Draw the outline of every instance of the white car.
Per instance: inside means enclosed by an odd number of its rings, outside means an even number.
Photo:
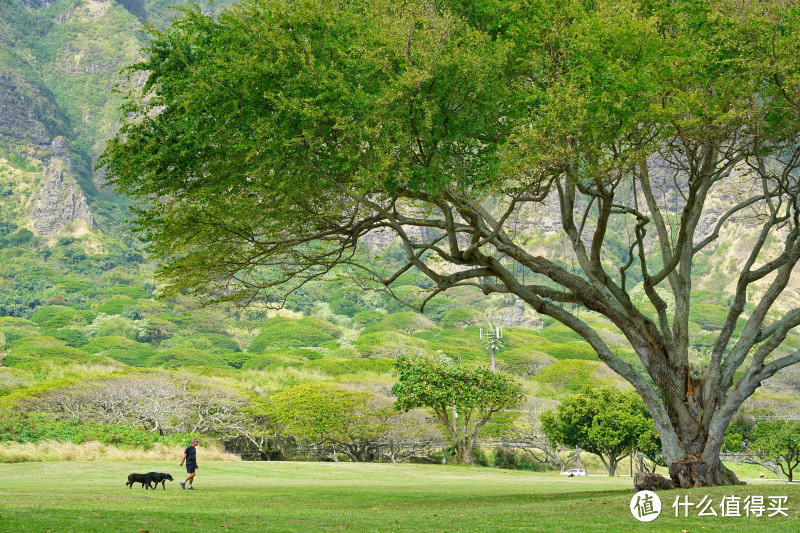
[[[571,469],[570,470],[563,472],[560,473],[563,475],[569,475],[570,477],[577,476],[586,476],[588,475],[585,469]]]

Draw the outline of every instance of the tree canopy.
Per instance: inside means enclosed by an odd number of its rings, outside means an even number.
[[[423,358],[413,359],[403,356],[397,359],[396,366],[399,373],[398,381],[392,388],[392,392],[397,398],[394,408],[406,411],[421,407],[430,408],[440,426],[452,439],[454,454],[458,461],[469,464],[473,464],[472,451],[480,431],[499,411],[515,407],[524,397],[518,384],[507,375],[494,373],[487,368],[470,369],[461,365],[454,365]]]
[[[285,436],[293,438],[311,448],[328,446],[333,452],[342,451],[356,461],[366,461],[371,459],[372,450],[383,435],[389,432],[388,418],[391,410],[388,405],[380,405],[373,394],[367,391],[349,390],[332,383],[313,382],[291,387],[271,396],[272,413],[281,433]]]
[[[649,451],[656,447],[658,437],[654,426],[641,399],[634,393],[627,393],[608,387],[602,389],[590,390],[571,396],[559,405],[555,411],[547,411],[541,415],[542,430],[548,439],[556,443],[582,449],[598,455],[607,469],[610,476],[614,476],[619,461],[636,450]]]
[[[335,269],[353,269],[365,287],[386,287],[414,267],[432,281],[421,308],[435,295],[457,286],[475,286],[487,293],[511,293],[581,335],[607,365],[636,388],[656,424],[673,480],[682,487],[736,483],[718,459],[725,430],[734,414],[765,378],[800,359],[800,352],[780,352],[787,333],[800,323],[800,309],[778,302],[800,257],[797,168],[800,148],[800,11],[793,3],[720,0],[551,0],[483,2],[417,0],[362,2],[247,0],[217,16],[190,8],[165,31],[153,31],[145,60],[131,68],[148,80],[128,98],[123,126],[101,159],[117,189],[139,200],[139,223],[170,290],[212,294],[218,299],[281,305],[287,294]],[[744,229],[743,253],[727,313],[705,366],[699,367],[689,349],[693,267],[724,233]],[[524,245],[529,227],[518,221],[543,210],[554,216],[569,245],[574,268],[561,257],[539,256]],[[619,358],[580,314],[581,309],[604,315],[623,333],[642,365]],[[367,234],[389,232],[401,242],[406,264],[392,271],[360,246]]]
[[[753,455],[755,464],[770,464],[776,473],[780,470],[787,478],[790,483],[793,479],[794,470],[800,465],[800,421],[790,421],[777,419],[759,421],[750,433],[744,447],[746,452]]]

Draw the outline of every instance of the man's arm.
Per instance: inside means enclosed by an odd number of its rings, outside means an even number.
[[[185,459],[186,461],[187,455],[185,452],[183,455],[183,457],[179,465],[179,466],[183,466]]]

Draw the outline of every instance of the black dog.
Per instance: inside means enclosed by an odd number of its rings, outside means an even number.
[[[149,474],[134,474],[136,473],[128,475],[128,482],[125,484],[130,488],[132,488],[133,483],[138,482],[142,484],[145,489],[152,488],[150,484]]]
[[[156,489],[158,484],[161,483],[164,490],[165,490],[165,480],[173,481],[172,475],[165,473],[149,472],[146,476],[149,484],[151,482],[155,484],[154,490]]]

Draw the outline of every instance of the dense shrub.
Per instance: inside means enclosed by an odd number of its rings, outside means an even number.
[[[127,348],[134,347],[140,344],[128,338],[120,336],[105,336],[96,338],[82,348],[89,353],[98,353],[113,348]]]
[[[53,440],[78,444],[89,441],[95,440],[104,444],[122,447],[149,449],[157,442],[163,442],[167,440],[155,433],[125,425],[105,425],[93,422],[74,419],[63,420],[39,415],[29,415],[14,413],[10,413],[0,417],[0,442],[30,442],[35,443],[46,440]]]
[[[274,351],[261,354],[253,354],[252,358],[244,363],[242,367],[243,370],[265,370],[271,368],[290,366],[300,366],[308,360],[300,356],[293,355],[287,351]]]
[[[506,347],[510,349],[517,348],[525,348],[542,351],[536,345],[543,342],[549,342],[536,331],[530,329],[515,327],[503,328],[503,339]],[[476,335],[478,334],[476,327],[475,329]]]
[[[72,363],[87,363],[92,361],[93,359],[89,354],[76,348],[65,346],[39,346],[27,345],[13,348],[3,363],[8,366],[16,366],[43,361],[47,361],[59,364]]]
[[[369,327],[378,323],[386,316],[385,314],[377,311],[371,310],[367,310],[356,313],[353,317],[353,323],[363,328]]]
[[[103,313],[107,315],[121,315],[129,308],[138,306],[138,301],[127,296],[121,295],[115,295],[115,296],[99,305],[96,310],[97,313]]]
[[[498,468],[505,469],[524,470],[540,472],[553,471],[557,469],[555,465],[547,463],[540,463],[532,461],[529,454],[513,448],[502,447],[495,449],[491,459],[491,466]]]
[[[156,353],[155,348],[145,345],[142,347],[130,348],[126,349],[120,348],[112,348],[102,353],[107,357],[131,366],[142,367],[151,366],[150,358]]]
[[[362,357],[381,358],[395,358],[401,355],[412,353],[416,353],[420,354],[427,351],[430,347],[430,343],[424,339],[420,339],[391,330],[369,333],[360,335],[354,343]]]
[[[555,323],[538,331],[537,335],[554,343],[585,342],[582,337],[564,325],[559,323]]]
[[[161,366],[165,368],[177,368],[185,366],[208,366],[220,368],[228,368],[227,364],[220,356],[204,351],[185,348],[174,348],[172,349],[155,353],[149,358],[147,366]]]
[[[23,228],[16,232],[7,235],[3,238],[3,242],[6,246],[10,247],[17,246],[21,246],[30,243],[35,240],[35,235],[30,230]]]
[[[170,321],[159,317],[152,317],[147,319],[147,322],[143,332],[140,335],[140,340],[153,344],[157,344],[164,340],[171,338],[178,329],[177,325]]]
[[[412,335],[419,332],[428,331],[438,329],[436,325],[428,318],[421,314],[409,311],[405,312],[395,313],[385,316],[378,325],[398,330],[408,335]]]
[[[363,359],[342,359],[329,357],[325,357],[314,361],[310,361],[304,364],[303,368],[320,371],[333,376],[369,371],[379,373],[390,373],[394,371],[394,359],[379,359],[375,360]]]
[[[483,323],[485,320],[479,311],[464,307],[457,307],[445,313],[440,322],[440,325],[445,328],[453,328],[462,329],[472,325]]]
[[[14,346],[17,347],[44,347],[67,346],[67,343],[63,340],[55,338],[51,336],[39,335],[24,337],[15,341]]]
[[[590,360],[595,361],[599,359],[594,349],[586,342],[569,342],[561,344],[547,343],[541,343],[533,348],[558,359],[575,359]]]
[[[39,334],[39,328],[35,327],[25,326],[23,327],[12,326],[8,327],[0,327],[0,332],[2,332],[5,338],[5,343],[10,346],[14,346],[16,344],[22,339],[35,336]]]
[[[19,317],[6,316],[2,316],[0,319],[0,329],[8,327],[21,327],[38,328],[38,324],[27,319]]]
[[[71,293],[80,292],[84,291],[88,289],[92,286],[90,282],[86,280],[65,280],[67,281],[62,281],[57,285],[62,290],[67,293]]]
[[[484,364],[488,359],[489,353],[484,347],[479,334],[479,329],[473,325],[463,329],[445,329],[433,332],[420,333],[414,336],[430,341],[429,350],[442,353],[458,362],[477,364]]]
[[[79,348],[85,345],[89,342],[83,332],[75,329],[67,328],[57,330],[44,331],[42,335],[52,337],[56,339],[64,341],[69,346]]]
[[[544,368],[532,379],[539,383],[552,386],[559,397],[570,393],[579,392],[586,388],[597,388],[611,384],[615,384],[625,388],[630,388],[626,381],[614,374],[601,361],[573,360],[561,360]]]
[[[323,343],[334,339],[333,335],[307,323],[289,320],[271,326],[263,330],[253,341],[247,351],[251,353],[262,353],[271,348],[315,347]]]
[[[522,348],[498,352],[497,357],[498,369],[514,374],[524,376],[530,376],[538,374],[541,370],[554,363],[558,360],[550,355]]]
[[[237,342],[233,339],[224,335],[215,333],[201,333],[187,337],[179,338],[173,337],[170,342],[170,346],[175,347],[191,348],[198,350],[202,350],[217,354],[241,351]]]
[[[96,338],[82,348],[88,353],[96,354],[101,353],[113,359],[132,366],[149,366],[149,360],[156,352],[153,347],[121,336],[108,336]]]
[[[428,318],[437,323],[440,323],[445,314],[451,310],[465,304],[448,292],[449,297],[443,294],[437,295],[426,303],[423,314]]]
[[[305,317],[298,320],[299,325],[310,326],[316,328],[328,334],[334,338],[338,338],[341,334],[341,330],[337,326],[319,318],[313,317]]]
[[[234,352],[220,353],[216,355],[229,366],[236,369],[241,369],[244,365],[258,355],[245,352],[238,351]]]
[[[598,360],[596,353],[590,345],[579,337],[565,328],[551,326],[538,332],[521,328],[506,328],[503,332],[503,337],[509,349],[523,348],[533,352],[540,352],[559,359],[571,359]],[[540,333],[550,330],[545,336]]]
[[[82,316],[80,311],[68,307],[57,305],[52,305],[40,308],[31,315],[30,320],[38,324],[45,329],[57,329],[75,324],[79,324],[83,322]]]
[[[360,310],[364,308],[364,303],[360,296],[356,293],[351,291],[337,290],[333,294],[328,301],[331,310],[334,314],[343,315],[350,317],[354,317]]]

